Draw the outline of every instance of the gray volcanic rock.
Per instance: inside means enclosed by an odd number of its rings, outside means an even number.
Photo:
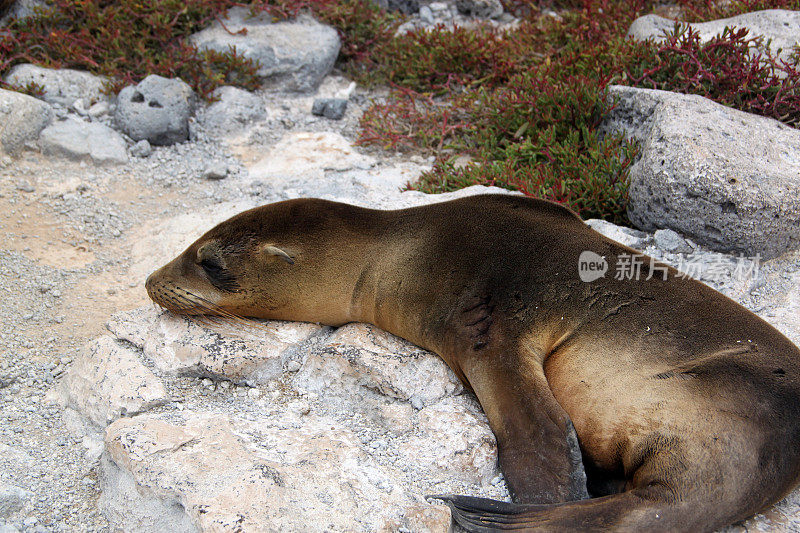
[[[466,15],[483,18],[496,18],[502,15],[504,11],[502,3],[498,0],[456,0],[456,5],[459,12]]]
[[[65,120],[54,123],[43,130],[40,136],[40,146],[44,154],[60,156],[75,160],[91,160],[98,164],[121,164],[129,161],[125,142],[117,132],[102,124],[85,122],[69,117]]]
[[[800,132],[772,119],[749,114],[720,105],[699,96],[636,88],[612,86],[609,95],[618,102],[602,126],[605,131],[620,131],[642,143],[640,157],[631,167],[628,215],[634,224],[647,231],[669,228],[715,250],[758,254],[767,259],[800,247]]]
[[[40,12],[44,12],[49,11],[48,3],[51,3],[47,0],[16,0],[10,7],[7,13],[0,18],[0,27],[5,26],[11,19],[22,19],[35,16]]]
[[[347,105],[347,100],[340,98],[318,98],[314,100],[312,107],[312,114],[318,116],[323,116],[329,119],[338,120],[344,116]]]
[[[17,153],[26,143],[36,140],[42,130],[52,122],[54,113],[51,106],[33,97],[17,92],[0,89],[0,151],[11,154]]]
[[[191,36],[191,42],[200,49],[210,49],[222,52],[228,51],[232,46],[242,56],[259,61],[258,75],[271,85],[280,85],[287,90],[310,91],[317,88],[326,74],[332,69],[340,48],[340,40],[335,28],[321,24],[309,17],[300,17],[296,20],[273,23],[268,15],[262,14],[251,18],[249,8],[237,7],[228,11],[226,18]],[[242,30],[246,30],[245,34],[237,34]]]
[[[375,0],[375,3],[382,8],[394,12],[400,12],[406,14],[411,14],[419,12],[421,8],[420,8],[418,0]]]
[[[16,486],[0,482],[0,518],[6,518],[23,507],[26,501],[30,500],[34,496],[31,492]]]
[[[706,42],[716,35],[721,34],[726,27],[748,28],[750,37],[761,35],[767,39],[771,40],[770,46],[772,50],[782,49],[780,56],[784,59],[788,59],[794,46],[800,44],[800,11],[793,11],[774,9],[752,12],[728,18],[701,23],[694,23],[688,24],[691,28],[699,33],[701,41]],[[671,32],[677,22],[657,15],[651,14],[639,18],[634,21],[628,31],[628,35],[637,40],[644,40],[652,38],[658,41],[663,39],[665,31]],[[679,22],[682,26],[688,23]]]
[[[693,250],[686,240],[677,233],[669,229],[655,230],[654,236],[655,246],[662,250],[671,253],[691,253]]]
[[[264,104],[258,96],[249,92],[235,87],[226,86],[216,89],[213,94],[218,100],[209,106],[200,114],[199,119],[206,128],[212,132],[223,135],[241,131],[254,122],[265,119],[267,115]]]
[[[170,79],[151,74],[135,86],[127,86],[118,94],[115,116],[116,122],[123,132],[136,141],[145,139],[155,145],[168,145],[187,140],[189,135],[189,119],[194,110],[195,96],[190,86],[177,78]]]
[[[58,104],[68,107],[81,98],[87,106],[107,100],[107,96],[102,92],[107,79],[87,72],[70,69],[49,69],[30,64],[21,64],[13,67],[4,78],[5,82],[18,87],[23,87],[31,83],[35,83],[43,88],[44,92],[42,99],[50,104]]]

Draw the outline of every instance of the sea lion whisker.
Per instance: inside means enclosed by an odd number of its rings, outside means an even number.
[[[187,290],[188,289],[181,289],[188,295],[201,307],[205,310],[211,311],[208,313],[220,317],[230,319],[229,326],[236,324],[255,329],[255,331],[269,331],[269,329],[260,322],[228,311],[204,297]],[[235,329],[231,331],[237,331]]]

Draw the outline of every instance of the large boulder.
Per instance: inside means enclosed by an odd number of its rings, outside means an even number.
[[[117,98],[115,118],[117,124],[123,132],[136,141],[146,140],[155,145],[168,145],[187,140],[189,135],[189,119],[194,111],[196,101],[194,93],[189,85],[177,78],[168,79],[157,75],[150,75],[135,86],[128,86],[121,90]]]
[[[271,85],[277,85],[288,90],[309,91],[316,89],[333,67],[341,45],[336,29],[320,24],[311,17],[300,17],[296,20],[273,23],[267,13],[252,17],[249,8],[237,7],[228,11],[226,18],[191,36],[191,42],[200,49],[209,49],[225,52],[233,48],[241,55],[259,62],[258,75]]]
[[[83,105],[87,107],[98,102],[104,101],[108,98],[103,91],[107,79],[87,72],[70,69],[49,69],[30,64],[21,64],[13,67],[4,78],[5,82],[13,86],[23,87],[29,84],[36,84],[43,89],[42,100],[52,104],[58,104],[69,107],[79,99],[83,100]]]
[[[212,531],[233,528],[290,531],[305,531],[310,524],[323,524],[335,530],[397,531],[402,528],[415,531],[448,532],[451,518],[445,506],[427,503],[424,494],[447,492],[469,493],[497,498],[508,497],[497,469],[495,440],[479,407],[440,358],[372,326],[354,324],[336,330],[300,323],[253,322],[251,326],[235,322],[205,323],[144,309],[117,314],[108,325],[113,337],[101,337],[70,372],[63,384],[68,405],[105,429],[104,453],[100,463],[103,509],[113,526],[128,531]],[[258,360],[267,361],[284,361],[265,388],[233,386]],[[212,376],[188,384],[179,375]],[[165,390],[178,391],[172,403],[164,404]]]
[[[54,114],[51,106],[37,99],[21,93],[0,89],[0,152],[8,154],[14,154],[24,147],[28,143],[36,140],[42,130],[52,122]]]
[[[716,250],[738,252],[770,258],[792,249],[800,248],[800,132],[775,120],[746,113],[726,107],[699,96],[652,90],[615,86],[610,88],[610,98],[617,102],[602,126],[605,131],[620,131],[640,142],[641,153],[631,168],[628,215],[635,226],[650,231],[662,228],[670,228]]]
[[[766,41],[770,41],[771,50],[783,49],[779,57],[787,60],[793,51],[793,47],[800,44],[800,11],[792,11],[775,9],[752,12],[728,18],[701,23],[676,22],[680,25],[687,25],[698,32],[702,42],[706,42],[715,36],[721,34],[726,27],[745,28],[749,30],[749,37],[764,36]],[[665,32],[671,32],[674,28],[676,21],[653,14],[635,19],[628,31],[628,35],[637,40],[653,39],[657,41],[663,40]]]

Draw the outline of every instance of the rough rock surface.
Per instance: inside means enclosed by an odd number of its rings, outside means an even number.
[[[13,485],[0,483],[0,519],[7,517],[19,510],[23,507],[25,502],[33,497],[33,494],[26,490]]]
[[[370,325],[360,324],[351,324],[338,329],[317,353],[309,354],[296,378],[296,383],[305,389],[320,394],[335,394],[340,391],[348,395],[355,386],[361,386],[371,390],[376,390],[387,396],[410,402],[418,410],[447,396],[460,393],[464,388],[455,375],[434,356]]]
[[[36,140],[43,129],[52,122],[54,114],[51,106],[35,98],[17,92],[0,89],[0,151],[9,154],[15,154],[27,144]]]
[[[41,67],[31,64],[21,64],[12,67],[4,78],[5,82],[18,87],[24,87],[30,83],[34,83],[40,86],[44,92],[42,99],[51,104],[59,104],[66,107],[70,106],[78,99],[83,100],[83,105],[89,106],[108,99],[103,92],[104,85],[107,80],[103,77],[94,75],[88,72],[69,69],[52,69]]]
[[[347,105],[347,100],[339,98],[319,98],[314,100],[312,108],[312,114],[319,116],[323,116],[330,119],[337,120],[341,119],[345,113]]]
[[[266,109],[261,99],[252,93],[235,87],[225,86],[214,91],[213,96],[218,99],[199,114],[198,118],[210,133],[222,136],[229,134],[242,132],[250,123],[266,119]]]
[[[388,11],[399,12],[406,14],[411,14],[419,12],[420,8],[418,0],[375,0],[375,3],[381,7],[388,10]]]
[[[226,18],[191,36],[191,42],[200,49],[212,49],[223,53],[233,46],[244,57],[258,61],[260,65],[258,73],[269,85],[279,85],[286,90],[309,91],[316,89],[332,68],[339,52],[340,40],[336,31],[331,27],[323,25],[308,17],[301,17],[293,21],[273,23],[267,15],[250,16],[250,10],[242,6],[230,9]],[[244,29],[247,34],[235,34]]]
[[[127,148],[124,139],[115,131],[99,122],[87,122],[69,117],[65,120],[55,122],[41,132],[39,142],[42,152],[46,155],[60,156],[79,161],[90,160],[98,164],[122,164],[128,161]]]
[[[254,386],[265,384],[281,375],[284,362],[289,360],[300,344],[319,332],[323,327],[313,324],[293,324],[277,322],[254,322],[247,327],[234,328],[225,336],[202,327],[195,321],[187,318],[164,314],[155,321],[143,346],[144,353],[160,371],[184,375],[224,378],[236,383]]]
[[[635,226],[650,231],[662,228],[670,228],[716,250],[739,252],[771,258],[800,246],[800,132],[777,121],[731,109],[696,95],[684,95],[663,91],[612,86],[609,94],[617,103],[602,127],[609,131],[620,131],[641,142],[640,157],[631,167],[628,215]]]
[[[702,42],[706,42],[715,36],[721,34],[726,27],[748,28],[750,37],[761,35],[765,37],[765,41],[770,40],[770,47],[772,51],[783,49],[779,57],[787,60],[790,56],[794,46],[800,44],[800,11],[793,11],[775,9],[752,12],[728,18],[701,23],[694,23],[688,24],[692,29],[698,32]],[[635,20],[629,29],[628,35],[638,40],[645,40],[651,38],[657,40],[662,40],[665,32],[672,32],[676,21],[653,14],[649,14]]]
[[[170,350],[163,348],[163,323],[181,324],[171,335],[180,346],[189,347],[203,335],[229,345],[222,349],[226,363],[212,372],[200,371],[194,375],[211,375],[219,381],[204,380],[206,389],[220,393],[188,405],[169,403],[140,416],[131,411],[105,429],[105,455],[101,462],[104,491],[101,506],[115,525],[128,531],[154,531],[158,526],[177,531],[224,530],[239,525],[245,529],[303,531],[311,524],[324,524],[331,530],[392,531],[404,527],[414,531],[449,531],[450,517],[447,507],[426,503],[424,493],[455,491],[505,498],[496,463],[496,444],[481,409],[439,358],[372,326],[353,323],[334,332],[310,324],[257,322],[260,328],[277,327],[296,348],[286,360],[288,369],[275,374],[264,398],[260,389],[233,386],[241,369],[250,365],[261,338],[235,344],[249,327],[234,323],[203,325],[146,308],[114,316],[108,327],[118,338],[99,342],[127,343],[144,365],[151,365],[169,389],[175,386],[172,368],[161,368],[159,361]],[[96,403],[109,404],[121,393],[114,382],[96,381],[96,373],[81,379],[86,369],[76,365],[64,383],[73,396],[81,396],[80,380],[98,382]],[[128,364],[119,366],[119,379],[130,375]],[[112,418],[93,417],[101,427]],[[304,343],[310,331],[317,336]],[[209,343],[200,339],[201,350]],[[234,402],[236,410],[224,406]]]
[[[498,0],[456,0],[456,5],[459,12],[466,15],[484,18],[497,18],[502,15],[504,11],[502,3]]]
[[[128,86],[121,90],[117,98],[115,118],[117,124],[123,132],[136,141],[145,139],[155,145],[167,145],[187,140],[189,133],[189,119],[194,110],[195,96],[190,86],[179,79],[170,79],[155,75],[150,75],[135,86]]]
[[[48,4],[48,0],[16,0],[5,15],[0,20],[0,27],[4,26],[12,19],[21,19],[30,17],[36,15],[39,10],[47,10]]]
[[[63,388],[62,400],[66,405],[83,413],[95,424],[101,427],[123,416],[131,416],[165,403],[168,399],[163,385],[149,369],[142,364],[133,349],[109,336],[102,336],[91,343],[74,363],[62,382]]]

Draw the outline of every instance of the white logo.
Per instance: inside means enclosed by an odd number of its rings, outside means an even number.
[[[608,263],[604,257],[592,251],[584,251],[579,255],[578,269],[580,279],[584,282],[591,282],[603,277],[609,268]]]

